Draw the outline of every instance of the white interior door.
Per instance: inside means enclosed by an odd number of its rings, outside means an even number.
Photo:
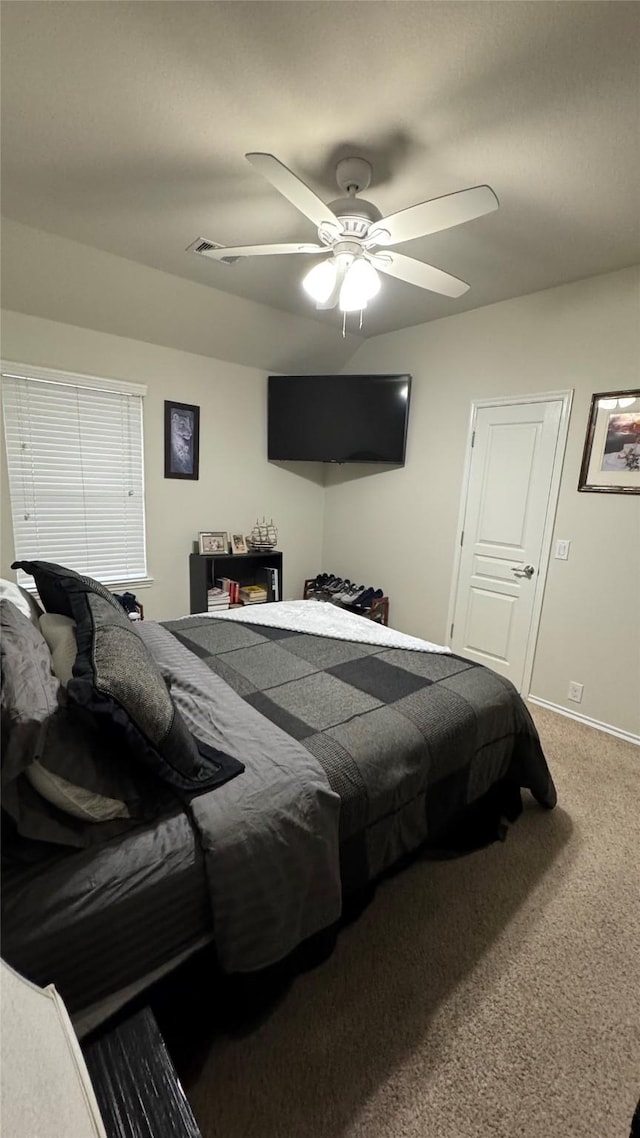
[[[476,406],[468,479],[463,493],[466,497],[450,642],[453,651],[494,669],[522,689],[530,637],[536,634],[533,622],[536,597],[540,599],[547,561],[543,546],[548,518],[553,521],[564,439],[568,417],[568,396],[542,400]]]

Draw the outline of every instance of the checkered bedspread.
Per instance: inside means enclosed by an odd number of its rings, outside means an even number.
[[[251,706],[307,748],[322,765],[331,787],[341,798],[340,842],[357,864],[348,877],[355,883],[370,879],[424,841],[445,833],[449,823],[499,782],[529,788],[540,803],[550,807],[556,803],[555,789],[530,714],[512,684],[488,669],[454,655],[412,651],[311,635],[280,628],[196,616],[164,625]]]

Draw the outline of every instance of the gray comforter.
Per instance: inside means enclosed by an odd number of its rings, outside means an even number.
[[[171,685],[172,696],[193,733],[200,739],[240,758],[245,765],[245,773],[214,791],[193,799],[190,808],[202,842],[212,904],[214,936],[221,967],[229,972],[257,970],[282,958],[305,938],[335,922],[342,911],[338,837],[340,798],[331,788],[320,762],[303,746],[250,707],[194,653],[160,625],[145,621],[136,626]]]
[[[245,773],[219,789],[193,800],[191,807],[205,853],[217,948],[222,966],[229,971],[253,970],[278,960],[309,935],[331,924],[341,913],[343,888],[367,882],[425,841],[446,833],[447,826],[496,784],[528,788],[548,808],[555,804],[555,790],[528,710],[511,684],[492,672],[457,656],[301,633],[287,628],[248,623],[248,612],[240,621],[195,616],[161,626],[146,621],[138,629],[170,682],[175,701],[195,735],[243,760]]]

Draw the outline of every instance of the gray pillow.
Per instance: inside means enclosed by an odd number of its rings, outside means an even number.
[[[39,619],[39,627],[51,652],[53,673],[65,688],[72,677],[72,670],[77,654],[76,622],[71,618],[60,614],[50,613],[43,613]]]
[[[0,579],[0,598],[10,601],[22,612],[29,618],[31,622],[37,625],[42,610],[33,596],[25,589],[13,582],[6,579]]]
[[[51,654],[42,633],[12,603],[2,600],[0,604],[0,660],[2,667],[3,747],[2,770],[3,805],[23,837],[65,845],[85,846],[110,837],[138,821],[155,816],[168,797],[155,780],[131,770],[128,755],[122,756],[110,738],[90,723],[83,722],[69,705],[63,688],[51,670]]]
[[[48,612],[72,617],[76,624],[77,652],[68,689],[70,699],[104,725],[105,729],[120,733],[121,744],[159,778],[188,798],[221,785],[245,770],[241,761],[194,738],[174,704],[157,663],[135,630],[121,605],[102,584],[63,566],[41,561],[19,561],[11,566],[33,575],[41,598]]]
[[[43,727],[57,709],[59,683],[51,672],[51,656],[47,645],[38,627],[10,601],[0,598],[0,661],[2,677],[2,717],[3,723],[2,778],[4,783],[18,777],[37,754]]]

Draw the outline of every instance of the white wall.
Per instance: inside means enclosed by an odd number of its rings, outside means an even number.
[[[70,240],[2,218],[2,308],[190,352],[283,373],[337,371],[362,340],[351,333],[343,339],[341,329],[332,324],[283,312],[140,264]]]
[[[342,370],[349,372],[411,372],[413,383],[406,467],[372,473],[370,468],[331,468],[327,474],[323,568],[384,588],[391,598],[391,622],[398,628],[445,643],[463,465],[471,400],[475,398],[574,388],[575,394],[554,535],[572,540],[570,560],[550,562],[531,689],[534,695],[619,729],[640,734],[640,499],[636,496],[576,492],[591,395],[599,391],[640,387],[640,270],[635,268],[586,280],[365,341]],[[579,708],[566,699],[570,679],[584,683],[584,698]]]
[[[165,620],[189,612],[188,557],[199,530],[225,530],[248,533],[257,516],[273,517],[279,531],[279,547],[283,552],[285,596],[301,596],[304,577],[318,573],[321,556],[324,493],[321,468],[316,464],[277,465],[266,461],[266,371],[19,313],[2,313],[2,351],[5,359],[148,384],[144,413],[148,565],[155,584],[137,592],[148,617]],[[164,399],[196,404],[201,407],[199,481],[164,479]],[[2,524],[1,575],[10,576],[14,551],[2,429]]]

